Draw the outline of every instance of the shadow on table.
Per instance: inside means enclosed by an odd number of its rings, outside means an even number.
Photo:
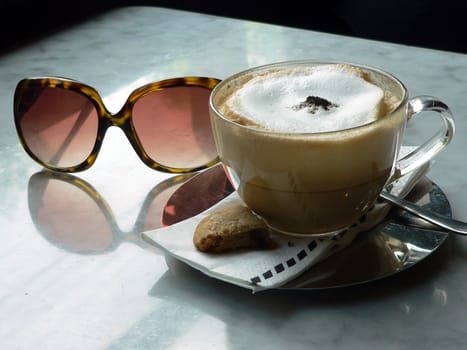
[[[174,343],[179,342],[178,338],[190,332],[200,318],[199,314],[215,319],[225,325],[226,341],[232,349],[246,348],[250,345],[248,339],[267,337],[272,344],[276,341],[280,344],[288,337],[299,342],[319,344],[320,337],[332,337],[327,339],[320,338],[327,346],[333,337],[340,337],[343,328],[349,328],[347,335],[356,340],[360,333],[367,333],[379,326],[388,338],[392,336],[400,338],[410,328],[424,322],[435,323],[438,317],[447,304],[450,291],[443,288],[443,274],[447,274],[455,240],[451,236],[440,249],[414,267],[381,280],[354,286],[329,289],[301,290],[272,290],[253,294],[248,290],[211,278],[171,257],[165,257],[170,270],[159,279],[149,292],[150,296],[165,300],[168,304],[185,311],[177,318],[185,320],[172,335]],[[245,330],[250,330],[250,335],[245,335]],[[162,316],[153,314],[149,318]]]

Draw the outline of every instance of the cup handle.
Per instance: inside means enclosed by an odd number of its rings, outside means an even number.
[[[449,144],[453,137],[455,130],[454,118],[449,108],[445,103],[434,97],[430,96],[418,96],[408,100],[408,120],[410,120],[421,112],[430,111],[439,113],[442,121],[442,127],[429,139],[410,153],[402,158],[397,162],[395,175],[398,177],[402,176],[410,172],[416,168],[426,163],[432,159]]]

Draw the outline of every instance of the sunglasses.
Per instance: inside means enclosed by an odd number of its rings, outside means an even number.
[[[168,79],[145,85],[131,92],[125,103],[118,113],[112,114],[107,110],[98,92],[92,87],[71,79],[55,77],[39,77],[21,80],[17,85],[14,96],[14,114],[16,127],[20,141],[27,153],[36,161],[47,169],[63,172],[76,172],[86,170],[94,163],[102,144],[107,129],[112,126],[121,128],[139,157],[150,168],[169,173],[184,173],[193,172],[210,167],[219,161],[211,128],[208,106],[210,92],[221,80],[204,77],[188,77]]]

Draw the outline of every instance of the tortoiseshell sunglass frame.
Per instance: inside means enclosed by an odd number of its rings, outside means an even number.
[[[208,77],[189,76],[167,79],[147,84],[136,89],[129,96],[120,111],[115,114],[109,112],[103,102],[97,90],[90,86],[73,79],[61,77],[35,77],[23,79],[17,84],[14,96],[14,114],[16,127],[21,144],[29,156],[45,168],[55,171],[71,173],[83,171],[91,167],[96,159],[102,144],[107,129],[112,125],[122,129],[139,158],[149,167],[155,170],[167,173],[187,173],[196,172],[211,167],[220,161],[218,156],[207,163],[196,167],[178,168],[163,165],[150,158],[139,140],[131,119],[132,108],[140,98],[156,91],[176,87],[199,87],[211,90],[219,83],[219,79]],[[68,167],[56,167],[46,164],[30,150],[26,142],[20,126],[21,112],[20,114],[21,98],[24,93],[33,88],[47,88],[45,87],[59,88],[74,91],[87,97],[93,103],[98,115],[98,127],[96,141],[90,155],[82,163]]]

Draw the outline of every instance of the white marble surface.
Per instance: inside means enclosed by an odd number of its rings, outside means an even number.
[[[461,349],[467,341],[467,238],[452,236],[436,254],[409,270],[384,280],[355,287],[320,291],[275,291],[253,295],[248,291],[207,278],[170,259],[165,259],[161,252],[126,233],[142,231],[144,202],[151,190],[168,177],[148,169],[136,157],[120,132],[109,134],[97,162],[91,170],[76,175],[91,184],[107,204],[108,220],[113,221],[113,246],[90,254],[77,253],[65,242],[46,235],[29,203],[37,194],[29,183],[32,175],[41,170],[25,153],[19,144],[13,124],[12,101],[15,83],[24,76],[59,75],[78,79],[97,88],[113,110],[120,106],[112,97],[123,95],[143,81],[188,75],[203,75],[221,78],[248,67],[282,60],[312,58],[351,61],[376,66],[392,73],[404,81],[412,95],[429,94],[444,99],[456,116],[457,132],[453,143],[438,158],[429,176],[444,190],[452,205],[454,218],[467,220],[467,161],[466,156],[467,56],[295,29],[157,8],[134,7],[116,10],[0,57],[0,160],[0,343],[2,349],[234,349]],[[408,127],[408,142],[419,140],[432,125],[428,116]],[[69,186],[63,189],[64,198],[70,197]],[[94,234],[104,234],[104,228],[96,228]],[[157,211],[146,211],[154,218]],[[83,220],[78,226],[87,227]]]

